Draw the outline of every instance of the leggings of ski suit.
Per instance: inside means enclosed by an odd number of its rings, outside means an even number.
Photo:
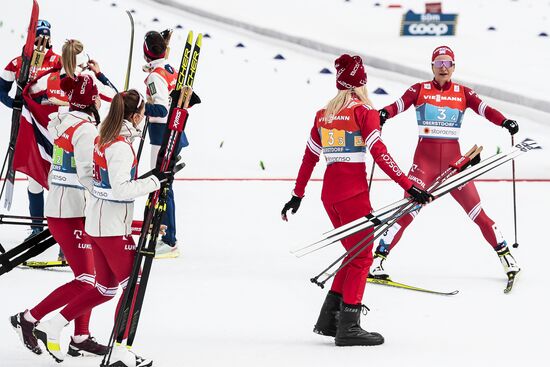
[[[461,155],[458,140],[428,139],[420,139],[415,154],[413,164],[408,176],[415,184],[427,189],[438,175],[449,167],[449,163]],[[481,201],[474,183],[470,180],[467,184],[456,189],[451,192],[451,196],[459,203],[470,218],[480,229],[487,242],[494,248],[504,241],[503,237],[497,228],[494,221],[489,218],[481,206]],[[399,241],[405,230],[412,222],[419,211],[404,216],[386,232],[382,239],[390,251]]]
[[[360,252],[348,265],[344,267],[335,275],[331,289],[333,291],[343,295],[343,302],[349,304],[361,304],[368,274],[371,265],[373,261],[372,248],[372,243],[367,248]],[[365,191],[357,195],[348,199],[335,203],[323,203],[326,211],[334,227],[336,228],[368,214],[372,211],[368,191]],[[368,235],[372,234],[372,229],[368,229],[357,233],[344,239],[341,242],[347,251]],[[343,261],[345,262],[351,257],[359,251],[360,247],[348,255]]]
[[[133,238],[130,236],[121,236],[97,237],[89,236],[92,245],[96,274],[96,286],[83,293],[68,304],[61,312],[61,313],[66,320],[70,321],[89,311],[94,307],[111,299],[116,295],[119,284],[125,289],[132,270],[136,248]],[[121,297],[117,307],[117,311],[120,306]],[[134,297],[138,293],[134,292]]]
[[[40,320],[49,313],[68,304],[73,299],[80,294],[94,289],[94,258],[91,245],[88,237],[84,231],[84,218],[58,218],[48,217],[47,220],[49,229],[54,238],[59,244],[64,253],[70,267],[74,274],[75,279],[57,288],[35,307],[30,310],[31,315],[38,320]],[[89,310],[80,314],[75,319],[75,335],[89,335],[89,323],[91,311]]]

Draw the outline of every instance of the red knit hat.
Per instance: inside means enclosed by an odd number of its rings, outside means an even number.
[[[432,56],[432,62],[434,61],[437,56],[443,55],[447,55],[451,57],[452,61],[456,60],[455,59],[454,52],[447,46],[439,46],[433,51]]]
[[[365,85],[367,81],[367,75],[364,69],[361,57],[357,56],[351,56],[348,54],[344,54],[335,60],[335,67],[337,71],[336,81],[336,85],[339,90],[346,90]]]
[[[90,75],[82,74],[73,79],[67,76],[61,80],[61,88],[68,96],[69,105],[75,109],[81,110],[93,105],[94,104],[98,94],[98,89]]]

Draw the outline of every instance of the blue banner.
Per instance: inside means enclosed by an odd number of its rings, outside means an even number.
[[[410,10],[405,14],[403,15],[400,36],[450,36],[455,35],[458,14],[435,14],[431,13],[425,14],[417,14]]]

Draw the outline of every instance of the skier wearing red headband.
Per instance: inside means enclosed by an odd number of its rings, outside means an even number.
[[[498,126],[506,128],[513,135],[519,131],[518,122],[506,118],[498,111],[486,104],[472,89],[450,81],[455,68],[455,54],[448,46],[439,46],[432,52],[432,71],[435,79],[413,85],[398,100],[379,111],[381,124],[414,105],[419,129],[419,141],[415,152],[413,165],[409,173],[409,179],[424,188],[432,182],[446,167],[446,163],[461,153],[458,138],[465,111],[469,108]],[[464,186],[451,192],[452,197],[459,203],[471,219],[480,229],[485,239],[494,249],[498,255],[506,273],[515,275],[520,269],[510,251],[505,240],[492,219],[483,210],[479,195],[473,182],[469,182]],[[370,276],[381,279],[388,279],[390,275],[384,270],[383,264],[392,248],[398,243],[404,231],[418,213],[416,211],[403,217],[384,233],[377,248]]]
[[[378,113],[373,107],[367,95],[366,85],[367,77],[360,57],[344,54],[335,61],[335,67],[337,71],[336,86],[339,92],[325,107],[317,112],[291,199],[284,207],[281,213],[283,220],[287,221],[287,211],[291,209],[293,214],[298,210],[308,181],[322,151],[327,161],[327,167],[324,177],[321,199],[332,223],[336,228],[368,214],[372,211],[369,195],[365,163],[367,149],[384,172],[403,188],[418,202],[424,204],[432,200],[431,195],[414,185],[399,168],[387,150],[380,137],[380,126]],[[367,277],[372,259],[372,244],[362,251],[347,265],[336,274],[331,289],[327,295],[313,331],[319,334],[335,337],[335,343],[339,346],[383,344],[384,338],[379,334],[365,331],[360,326],[360,315],[363,307],[362,300]],[[348,250],[372,231],[372,229],[360,232],[343,240],[342,244]],[[355,250],[344,259],[345,262],[359,251]]]

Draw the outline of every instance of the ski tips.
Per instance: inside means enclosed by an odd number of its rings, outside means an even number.
[[[190,30],[188,33],[187,39],[187,43],[191,44],[193,40],[193,31]]]
[[[196,44],[199,48],[202,47],[202,40],[203,36],[200,32],[197,37]]]
[[[527,150],[536,149],[544,149],[533,139],[529,138],[525,138],[525,139],[520,142],[522,143],[516,144],[517,149],[518,148],[521,149],[523,148]]]

